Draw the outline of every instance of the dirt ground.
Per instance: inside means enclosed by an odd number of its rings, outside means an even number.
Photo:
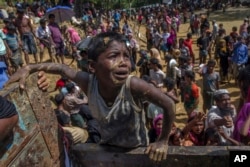
[[[223,23],[223,27],[227,30],[226,31],[228,35],[230,33],[233,26],[237,26],[239,30],[240,25],[243,23],[244,18],[250,14],[249,8],[240,8],[242,9],[236,8],[230,8],[224,13],[221,11],[212,12],[210,15],[209,20],[211,20],[210,25],[212,20],[216,20],[217,24]],[[237,85],[234,84],[234,81],[229,82],[231,83],[220,84],[220,88],[227,89],[230,93],[231,99],[233,104],[237,107],[239,98],[240,97],[240,93]],[[184,127],[187,120],[187,116],[183,107],[183,103],[179,103],[176,108],[176,120],[177,126],[182,127],[180,128]],[[198,47],[197,49],[195,42],[196,44],[197,37],[193,35],[193,39],[194,43],[193,46],[196,57],[194,68],[196,72],[197,70],[199,65],[198,54]],[[181,25],[180,30],[178,35],[179,39],[181,37],[185,38],[189,24],[185,24]],[[197,73],[196,76],[196,81],[199,86],[203,85],[202,84],[202,79]],[[200,99],[199,106],[199,110],[202,111],[202,107],[203,101],[202,96]],[[206,11],[198,11],[197,14],[202,13],[206,13]],[[218,71],[218,66],[217,64],[216,71]]]
[[[210,14],[209,20],[216,20],[218,24],[223,23],[224,27],[225,28],[227,33],[230,33],[233,26],[235,26],[239,27],[243,22],[244,18],[248,15],[250,15],[250,11],[249,8],[245,8],[243,7],[241,8],[229,8],[224,14],[222,11],[218,11],[212,12]],[[182,128],[184,127],[187,120],[187,116],[185,111],[183,107],[183,103],[179,103],[176,107],[176,121],[175,121],[178,127]],[[222,88],[228,89],[230,93],[233,104],[237,106],[239,97],[240,96],[238,87],[231,81],[231,83],[228,83],[220,85],[221,89]],[[178,34],[178,38],[182,37],[185,38],[188,31],[187,30],[189,26],[189,24],[188,23],[180,25],[180,29]],[[57,75],[52,75],[48,74],[48,77],[51,82],[50,81],[50,86],[49,91],[52,91],[54,89],[56,81],[61,77]],[[196,72],[198,68],[198,50],[195,43],[196,43],[197,37],[193,35],[193,39],[194,43],[193,46],[196,57],[194,68]],[[199,75],[196,75],[196,81],[199,86],[201,86],[201,79]],[[202,111],[202,107],[203,101],[201,97],[200,99],[199,106],[199,110]],[[146,45],[143,41],[139,41],[142,48],[146,46]],[[143,34],[145,32],[145,28],[141,27],[139,31]],[[76,66],[76,62],[71,65],[72,68],[77,69]],[[70,63],[71,59],[72,58],[66,58],[66,63]],[[205,9],[204,11],[198,11],[196,12],[197,14],[202,13],[206,13]],[[55,94],[57,92],[51,92],[53,93],[50,93],[51,99]],[[45,55],[45,61],[48,61],[49,59],[48,55]],[[32,55],[31,62],[34,62]],[[216,69],[218,72],[218,65]]]

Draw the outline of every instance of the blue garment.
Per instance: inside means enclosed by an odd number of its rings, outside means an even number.
[[[232,58],[232,62],[233,62],[239,65],[247,63],[248,59],[248,49],[246,45],[240,42],[239,42],[234,45],[234,46]]]
[[[120,13],[116,12],[115,12],[113,17],[116,22],[119,21],[120,21],[121,16]]]
[[[8,77],[6,71],[7,67],[5,63],[1,61],[0,64],[0,90],[3,89],[4,84],[8,81],[9,78]]]
[[[6,42],[9,47],[11,50],[12,51],[14,51],[18,49],[19,48],[18,39],[17,35],[15,34],[9,34],[9,32],[6,36]]]

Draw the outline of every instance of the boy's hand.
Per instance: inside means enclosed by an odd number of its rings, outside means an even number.
[[[166,141],[160,141],[153,143],[149,144],[149,145],[146,150],[145,153],[146,154],[148,154],[150,159],[154,161],[155,162],[159,162],[163,160],[166,160],[167,157],[168,145]]]
[[[44,90],[42,91],[46,91],[47,90],[49,86],[49,82],[46,76],[44,71],[40,71],[38,74],[38,83],[37,81],[38,88]]]
[[[19,81],[19,85],[21,89],[25,89],[25,81],[28,76],[29,76],[30,72],[30,70],[28,66],[22,68],[17,70],[14,74],[10,76],[9,80],[6,82],[5,87],[12,83]],[[49,84],[46,77],[44,72],[42,71],[38,73],[38,80],[37,84],[40,89],[45,90],[49,87]]]
[[[227,134],[225,134],[224,130],[220,127],[218,127],[217,130],[220,135],[224,138],[227,139],[228,138]]]
[[[26,66],[22,68],[17,70],[14,74],[10,76],[9,80],[6,82],[5,87],[12,83],[19,81],[19,85],[21,89],[24,89],[25,88],[24,85],[26,79],[29,75],[30,74],[30,70],[28,66]]]

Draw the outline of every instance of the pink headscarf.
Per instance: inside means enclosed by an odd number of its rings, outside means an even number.
[[[163,114],[160,114],[156,116],[153,121],[153,127],[155,130],[158,137],[161,133],[162,129],[161,128],[157,128],[157,125],[158,121],[163,120]]]

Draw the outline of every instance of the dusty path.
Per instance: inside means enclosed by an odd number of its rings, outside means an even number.
[[[250,11],[249,8],[230,8],[224,13],[221,11],[217,11],[210,13],[210,15],[209,20],[216,20],[218,24],[223,23],[224,27],[228,35],[231,31],[231,27],[235,26],[239,27],[243,22],[244,18],[248,15],[250,15]],[[237,107],[240,95],[238,87],[235,85],[233,81],[231,81],[231,83],[220,84],[220,88],[227,89],[230,93],[231,99],[234,105]],[[184,127],[187,120],[187,116],[185,111],[183,107],[183,103],[179,103],[176,107],[176,123],[178,127],[182,128]],[[196,46],[196,42],[197,38],[194,34],[193,39],[194,42],[193,46],[195,54],[195,59],[194,70],[197,71],[198,69],[199,64],[198,55],[198,49]],[[178,35],[178,38],[186,38],[186,36],[189,25],[188,23],[181,25]],[[201,87],[202,83],[202,79],[197,73],[196,76],[196,80],[197,84]],[[199,104],[199,110],[202,111],[202,107],[203,101],[202,97],[200,95]],[[141,39],[140,43],[143,49],[147,46],[144,42],[145,38],[142,34],[144,40],[142,41]],[[140,34],[146,33],[145,32],[145,28],[142,26],[140,29]],[[206,12],[205,10],[202,11],[196,11],[197,14],[203,13],[207,13]],[[216,71],[218,71],[218,66],[216,66]],[[211,21],[210,22],[211,25]]]

